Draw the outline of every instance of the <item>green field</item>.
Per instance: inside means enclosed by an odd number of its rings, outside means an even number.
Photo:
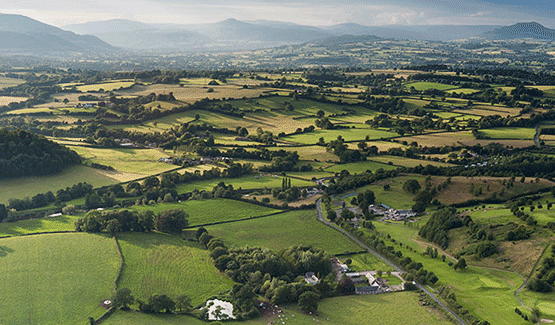
[[[439,167],[443,167],[452,166],[454,165],[442,162],[438,162],[430,160],[425,160],[408,158],[404,157],[394,156],[381,155],[379,156],[370,157],[369,160],[387,164],[390,162],[395,166],[414,167],[420,165],[424,166],[429,165]]]
[[[408,256],[414,261],[421,262],[426,270],[433,271],[439,279],[437,285],[444,284],[451,286],[454,290],[458,301],[473,314],[494,324],[525,324],[527,323],[514,312],[515,307],[520,307],[518,300],[513,296],[514,291],[523,283],[518,275],[505,271],[471,267],[463,271],[455,271],[439,258],[433,259],[423,253],[427,246],[416,243],[411,240],[416,230],[397,225],[375,222],[376,229],[383,234],[388,234],[398,242],[394,245],[396,250],[401,250],[404,256]],[[411,247],[416,251],[408,251],[406,247]],[[386,240],[387,245],[392,244]],[[399,246],[401,242],[403,246]]]
[[[74,231],[75,229],[74,222],[79,218],[75,216],[61,216],[57,217],[47,218],[32,219],[9,223],[5,222],[0,224],[0,237],[9,236],[16,236],[33,233],[68,231]]]
[[[384,179],[367,186],[348,192],[349,193],[355,193],[362,192],[368,189],[372,190],[375,194],[377,204],[378,203],[383,203],[396,209],[410,209],[414,204],[413,199],[415,195],[406,191],[402,188],[405,182],[410,179],[417,179],[423,187],[423,183],[424,177],[417,175],[408,175],[406,176],[400,176],[393,178]],[[389,184],[390,189],[384,191],[384,185]]]
[[[97,84],[85,85],[78,86],[76,87],[78,91],[85,92],[98,91],[102,89],[107,92],[121,89],[131,87],[134,83],[134,81],[130,80],[132,81],[118,81],[102,83]]]
[[[172,203],[158,204],[147,206],[134,206],[130,209],[139,211],[146,210],[151,210],[156,213],[172,209],[181,209],[188,213],[189,217],[189,226],[225,221],[230,221],[243,219],[275,213],[281,211],[274,209],[248,203],[229,199],[217,198],[219,199],[201,200],[190,200],[178,203]]]
[[[185,241],[181,237],[157,233],[126,233],[117,235],[125,262],[118,288],[129,288],[135,297],[144,300],[154,293],[165,294],[174,297],[185,294],[191,297],[193,305],[198,305],[213,295],[231,288],[233,282],[228,277],[221,273],[214,267],[208,251],[201,248],[198,243]]]
[[[534,128],[517,128],[505,127],[507,128],[484,129],[480,130],[480,133],[484,134],[486,137],[494,139],[512,139],[527,140],[533,140],[536,132]]]
[[[73,234],[48,234],[0,239],[0,284],[0,292],[2,296],[2,313],[0,313],[0,324],[84,324],[89,316],[97,318],[106,311],[98,305],[102,300],[111,298],[120,261],[117,254],[114,240],[107,236],[78,233]]]
[[[348,257],[353,261],[349,266],[352,270],[357,271],[381,270],[385,272],[390,271],[396,271],[392,267],[384,262],[373,254],[365,253],[357,254],[346,256],[339,258],[344,262]]]
[[[191,192],[196,189],[200,191],[205,190],[211,191],[218,183],[223,181],[227,184],[232,184],[235,189],[260,189],[281,187],[282,183],[282,176],[250,175],[236,178],[223,178],[199,181],[192,183],[187,183],[178,185],[177,188],[178,193],[184,193]],[[316,183],[292,178],[291,181],[291,185],[301,187],[314,185]]]
[[[414,90],[422,91],[432,89],[442,90],[457,91],[458,87],[456,86],[430,82],[415,82],[413,83],[409,83],[405,84],[405,88],[410,88],[414,87],[416,89]]]
[[[390,165],[382,163],[371,161],[365,161],[363,162],[351,163],[334,165],[334,166],[325,169],[325,171],[334,172],[340,172],[343,170],[347,170],[351,173],[362,173],[370,169],[373,173],[379,169],[390,170],[396,169],[397,166]]]
[[[80,182],[86,182],[96,187],[118,183],[116,179],[106,176],[107,174],[99,170],[84,166],[78,165],[79,166],[70,167],[58,174],[50,176],[40,176],[24,177],[11,180],[0,180],[0,203],[7,203],[10,198],[20,198],[31,197],[37,194],[51,191],[54,193],[60,189],[72,186]]]
[[[346,141],[364,141],[367,135],[370,140],[374,140],[384,138],[389,138],[397,136],[399,135],[396,133],[380,130],[365,128],[350,128],[352,129],[317,130],[313,132],[288,136],[283,138],[283,140],[304,144],[316,144],[322,136],[326,142],[336,140],[339,135]]]
[[[294,211],[258,219],[248,220],[227,224],[211,226],[207,227],[210,233],[220,238],[230,246],[242,247],[247,246],[262,246],[277,251],[281,249],[296,245],[304,244],[313,246],[324,250],[331,254],[359,251],[362,249],[347,238],[334,230],[317,221],[315,211]]]
[[[158,159],[162,157],[166,158],[169,156],[160,150],[154,149],[122,149],[95,148],[79,146],[71,146],[70,148],[78,153],[80,156],[88,161],[113,167],[117,171],[122,173],[148,175],[156,174],[178,168],[179,166],[158,162]]]
[[[3,77],[4,76],[0,77],[0,89],[2,89],[15,86],[26,82],[22,79]]]

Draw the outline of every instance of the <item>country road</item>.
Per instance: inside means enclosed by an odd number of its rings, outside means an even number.
[[[339,227],[333,223],[325,220],[322,213],[321,206],[321,199],[318,199],[316,203],[317,213],[319,221],[349,237],[349,238],[372,254],[376,256],[383,261],[392,267],[397,271],[403,273],[404,271],[399,267],[392,262],[381,255],[349,233],[343,229]],[[440,306],[445,310],[455,319],[461,324],[466,325],[466,322],[462,319],[441,301],[431,292],[419,283],[415,283],[417,287],[424,292],[434,300]]]

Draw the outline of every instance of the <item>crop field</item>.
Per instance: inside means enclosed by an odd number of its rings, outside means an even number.
[[[260,189],[281,187],[282,181],[282,177],[276,175],[272,176],[265,175],[259,174],[261,175],[250,175],[237,178],[222,178],[207,180],[197,181],[193,183],[187,183],[178,185],[177,188],[178,193],[184,193],[191,192],[196,189],[200,191],[205,190],[211,191],[218,183],[223,181],[227,184],[232,184],[235,189]],[[291,185],[294,186],[301,187],[314,185],[314,183],[310,181],[306,181],[292,178],[291,181]]]
[[[117,171],[121,173],[132,174],[138,174],[136,178],[143,176],[156,174],[178,168],[179,166],[158,162],[159,157],[168,158],[169,156],[163,152],[157,149],[123,149],[95,148],[80,146],[71,146],[70,148],[78,153],[84,159],[91,162],[113,167]]]
[[[14,179],[0,180],[0,203],[7,203],[10,198],[20,198],[31,197],[40,193],[45,193],[49,191],[56,193],[57,190],[71,186],[81,182],[86,182],[96,187],[114,184],[118,182],[117,180],[108,176],[103,171],[80,165],[68,168],[58,174],[50,176],[37,176],[25,177]]]
[[[233,106],[239,108],[248,110],[263,109],[269,111],[272,109],[281,109],[280,113],[299,117],[299,116],[316,115],[317,111],[322,110],[328,115],[331,114],[339,114],[345,112],[340,105],[325,103],[304,99],[294,100],[290,97],[280,96],[269,96],[269,97],[246,100],[238,100],[228,102]],[[294,107],[293,111],[288,111],[282,110],[285,108],[285,104],[290,104]],[[356,110],[358,108],[352,108]]]
[[[319,146],[313,145],[315,146],[291,147],[271,147],[267,149],[271,150],[275,150],[296,151],[299,155],[302,160],[317,160],[323,162],[338,162],[339,158],[331,152],[328,152],[324,146]]]
[[[334,166],[325,169],[326,171],[335,172],[341,172],[342,170],[346,170],[353,174],[354,173],[362,173],[366,171],[366,170],[370,170],[374,172],[381,168],[385,170],[392,170],[397,168],[397,166],[388,165],[388,164],[371,161],[365,161],[363,162],[351,163],[334,165]]]
[[[239,86],[230,85],[212,86],[203,86],[185,85],[181,87],[177,85],[165,85],[157,84],[148,86],[140,85],[135,85],[131,88],[117,92],[122,95],[137,95],[145,96],[151,93],[164,94],[173,93],[176,99],[185,103],[193,103],[204,98],[214,99],[233,98],[241,98],[245,97],[250,98],[256,97],[272,89],[268,88],[254,88],[244,89]],[[214,92],[208,92],[208,88],[213,88]]]
[[[283,139],[289,141],[304,144],[314,144],[318,142],[320,137],[323,137],[327,144],[328,141],[336,140],[339,135],[346,141],[364,141],[367,135],[371,141],[373,140],[398,136],[396,133],[380,130],[365,128],[361,128],[357,127],[357,128],[330,130],[317,130],[312,132],[284,137]]]
[[[213,295],[231,288],[233,282],[228,277],[221,273],[214,267],[208,251],[201,248],[199,244],[183,240],[181,237],[157,233],[127,233],[117,235],[125,262],[118,288],[129,288],[135,297],[144,300],[154,293],[169,295],[173,298],[186,293],[191,299],[194,306],[200,304]]]
[[[280,212],[280,210],[265,207],[244,202],[229,199],[217,198],[219,199],[199,200],[190,200],[178,203],[168,203],[145,206],[134,206],[130,208],[139,211],[146,210],[150,210],[156,213],[172,209],[183,209],[189,216],[189,226],[193,226],[210,223],[225,221],[232,221],[267,215],[274,213]]]
[[[310,245],[324,250],[330,254],[337,254],[362,250],[357,245],[338,232],[317,221],[315,211],[294,211],[258,219],[241,221],[233,223],[221,225],[216,225],[207,227],[208,231],[215,236],[222,239],[229,246],[241,247],[248,246],[261,246],[275,251],[295,245]]]
[[[57,217],[45,218],[31,219],[7,223],[9,222],[0,223],[0,237],[11,236],[16,236],[33,233],[39,233],[65,231],[74,231],[75,229],[74,222],[79,218],[75,216],[59,216]]]
[[[533,140],[536,132],[534,128],[513,128],[507,127],[509,128],[505,128],[485,129],[479,131],[489,138],[496,139],[512,139],[529,140]]]
[[[7,324],[79,324],[85,322],[88,316],[98,318],[105,310],[99,306],[99,302],[112,296],[117,272],[120,263],[113,238],[106,236],[79,233],[71,234],[52,234],[7,238],[0,240],[0,254],[2,261],[0,265],[0,291],[2,295],[2,312],[0,316],[0,323]]]
[[[389,234],[398,241],[395,245],[396,250],[402,250],[404,256],[408,256],[414,261],[421,262],[426,270],[433,270],[439,279],[438,285],[447,284],[453,288],[458,301],[473,314],[496,324],[527,324],[524,320],[513,311],[515,307],[521,307],[518,301],[512,293],[522,284],[522,280],[515,274],[500,270],[495,270],[471,267],[463,271],[455,271],[447,263],[438,258],[434,259],[422,254],[427,246],[418,244],[410,240],[417,230],[395,225],[375,222],[376,229],[384,234]],[[410,251],[405,247],[411,247],[417,251]],[[403,246],[399,246],[401,242]]]
[[[439,90],[443,90],[456,91],[453,89],[457,89],[460,88],[456,86],[430,82],[415,82],[413,83],[409,83],[405,84],[405,87],[410,89],[410,88],[414,87],[416,91],[417,90],[420,91],[434,89]]]
[[[132,81],[118,81],[103,83],[87,85],[82,85],[75,87],[80,91],[85,93],[88,92],[96,92],[102,89],[107,92],[131,87],[134,83],[134,81],[130,80]]]

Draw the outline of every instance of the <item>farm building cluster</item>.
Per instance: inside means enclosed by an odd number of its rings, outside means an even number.
[[[397,210],[392,208],[385,204],[373,205],[373,204],[368,207],[369,214],[382,218],[380,220],[403,221],[417,215],[417,213],[411,210]],[[344,210],[350,211],[356,217],[350,220],[353,222],[357,222],[363,216],[363,212],[360,208],[355,206],[356,207],[343,207],[335,210],[337,217],[341,217]]]
[[[391,272],[391,275],[400,279],[403,283],[396,285],[389,285],[388,281],[380,277],[379,273],[375,271],[365,271],[355,272],[350,269],[348,265],[342,263],[339,259],[335,258],[333,261],[335,270],[336,270],[338,279],[345,277],[351,279],[351,280],[355,286],[355,293],[360,295],[384,293],[404,290],[404,285],[405,281],[403,280],[398,272]]]

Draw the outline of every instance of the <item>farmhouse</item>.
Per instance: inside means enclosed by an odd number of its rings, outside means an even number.
[[[319,283],[319,281],[318,277],[315,276],[314,272],[307,272],[304,277],[304,278],[307,283],[311,285],[315,285]]]

